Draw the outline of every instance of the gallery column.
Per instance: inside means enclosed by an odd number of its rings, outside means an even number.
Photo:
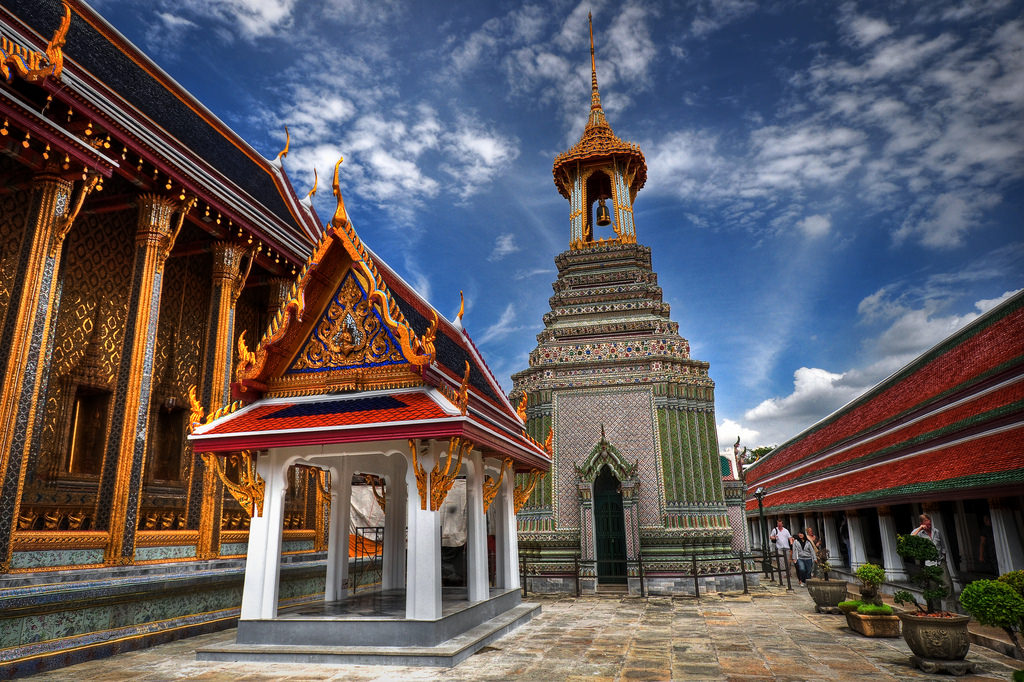
[[[17,522],[21,486],[38,405],[46,354],[50,345],[58,291],[61,247],[85,199],[97,183],[98,176],[88,176],[72,201],[73,183],[56,175],[40,174],[34,180],[34,195],[22,239],[17,252],[17,275],[13,281],[6,316],[0,322],[0,368],[3,383],[0,387],[0,573],[6,572],[10,564],[13,533]]]
[[[467,537],[467,576],[468,598],[470,602],[485,600],[489,595],[486,518],[484,512],[483,484],[484,476],[482,452],[475,450],[471,453],[466,481]]]
[[[429,478],[431,470],[440,455],[441,443],[431,440],[426,452],[420,450],[417,455],[419,464],[426,473],[423,478],[425,490],[423,499],[417,485],[417,473],[410,458],[406,478],[407,500],[408,555],[406,587],[406,618],[413,620],[435,620],[442,616],[440,513],[430,510],[429,497]]]
[[[234,323],[236,304],[248,274],[248,269],[242,274],[241,266],[246,250],[241,245],[229,242],[215,242],[212,247],[213,262],[211,290],[203,352],[202,383],[200,400],[209,414],[229,402]],[[190,479],[188,509],[189,527],[194,527],[194,518],[198,511],[199,541],[197,547],[197,558],[206,559],[218,556],[223,497],[223,485],[218,476],[204,466],[202,459],[193,457]],[[250,256],[249,267],[253,264]]]
[[[128,310],[113,399],[114,412],[110,425],[101,475],[96,515],[96,527],[111,531],[105,557],[106,564],[129,564],[133,561],[147,439],[154,352],[156,341],[164,265],[173,247],[185,216],[195,202],[194,198],[182,203],[153,193],[139,196],[139,213],[135,244],[135,255],[130,287]],[[171,221],[176,211],[179,219]]]
[[[862,525],[862,521],[858,514],[857,510],[847,510],[846,514],[849,536],[849,546],[850,564],[849,568],[853,573],[862,565],[867,563]]]
[[[990,513],[997,564],[997,569],[1000,574],[1024,569],[1024,551],[1022,547],[1020,528],[1014,518],[1014,510],[1002,498],[989,499]]]
[[[884,569],[888,580],[892,582],[906,582],[909,578],[902,559],[897,552],[896,530],[890,506],[879,506],[878,511],[879,527],[882,545]]]
[[[829,554],[829,563],[834,567],[842,566],[842,553],[839,546],[839,537],[836,528],[835,516],[833,512],[823,512],[823,533],[826,547]]]

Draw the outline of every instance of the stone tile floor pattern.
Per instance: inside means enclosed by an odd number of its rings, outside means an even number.
[[[33,676],[41,680],[350,680],[540,680],[550,682],[577,680],[858,680],[1006,680],[1024,664],[973,643],[967,658],[978,663],[979,673],[963,678],[925,674],[908,665],[910,653],[902,639],[867,639],[848,630],[842,616],[815,614],[810,598],[802,588],[790,593],[772,586],[746,594],[709,595],[700,599],[676,598],[529,596],[544,607],[540,616],[452,668],[423,668],[383,666],[219,663],[195,661],[197,647],[234,639],[234,630],[200,636]]]

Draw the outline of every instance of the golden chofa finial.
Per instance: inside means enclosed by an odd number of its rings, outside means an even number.
[[[286,140],[285,146],[278,154],[272,163],[277,167],[280,168],[282,164],[282,159],[288,154],[290,146],[290,134],[287,126],[285,126]]]
[[[464,314],[465,310],[465,303],[464,294],[462,290],[460,290],[460,307],[455,321],[454,326],[461,331],[463,329],[462,318]]]
[[[314,168],[314,183],[312,188],[307,195],[307,199],[311,199],[316,194],[318,187],[318,176],[316,168]]]
[[[331,220],[331,225],[337,228],[341,227],[349,222],[339,184],[339,170],[340,166],[343,161],[343,157],[340,157],[334,169],[333,184],[333,192],[337,200],[337,205],[334,215]]]

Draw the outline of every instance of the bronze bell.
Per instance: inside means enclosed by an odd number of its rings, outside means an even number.
[[[597,211],[596,224],[599,226],[607,226],[611,224],[610,212],[605,203],[605,199],[601,198],[599,201],[599,205]]]

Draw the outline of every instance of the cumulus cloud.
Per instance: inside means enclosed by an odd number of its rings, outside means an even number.
[[[891,21],[885,16],[863,16],[848,10],[839,13],[839,30],[849,39],[842,45],[822,45],[810,63],[791,72],[784,86],[782,105],[773,114],[752,116],[743,142],[724,145],[712,133],[696,128],[669,129],[645,146],[651,162],[651,191],[688,199],[696,211],[717,214],[717,222],[749,230],[803,211],[808,196],[831,196],[830,213],[883,211],[894,217],[890,228],[893,247],[918,246],[933,250],[957,249],[986,224],[986,214],[1000,204],[1007,190],[1024,176],[1024,87],[1024,20],[980,21],[976,18],[995,11],[989,2],[976,15],[955,20],[936,10],[915,21]],[[951,21],[972,21],[970,30]],[[658,173],[671,175],[672,181],[657,180]]]
[[[1021,290],[1010,290],[995,298],[974,301],[975,311],[959,314],[946,311],[942,301],[925,296],[926,289],[898,291],[897,287],[885,287],[864,298],[858,306],[858,313],[866,323],[885,322],[884,330],[864,343],[863,364],[839,372],[813,367],[801,367],[794,372],[793,387],[789,394],[766,399],[745,411],[739,419],[723,418],[719,426],[719,444],[724,450],[740,434],[749,446],[782,443],[857,397],[913,360],[918,356]]]

